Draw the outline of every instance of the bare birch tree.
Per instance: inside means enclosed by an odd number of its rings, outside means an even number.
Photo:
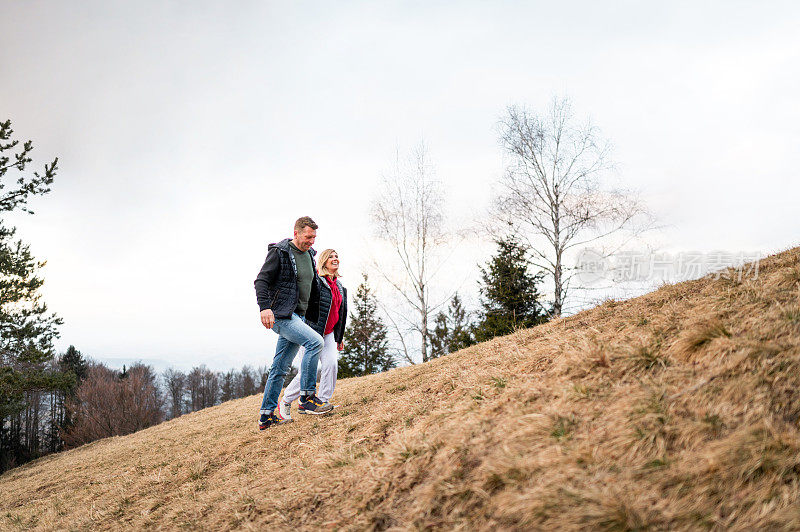
[[[647,216],[645,209],[629,191],[602,188],[601,179],[611,167],[609,145],[590,123],[580,124],[574,118],[569,99],[554,99],[546,113],[537,114],[519,106],[510,106],[501,121],[500,140],[508,159],[506,171],[500,182],[500,190],[493,206],[493,218],[507,229],[511,227],[530,244],[534,264],[552,278],[554,287],[552,315],[561,316],[573,270],[564,264],[565,253],[576,247],[600,241],[624,230],[636,235],[647,227],[635,221],[639,215]]]
[[[410,363],[415,363],[413,349],[404,337],[404,329],[419,335],[421,360],[426,363],[430,355],[430,337],[429,324],[438,305],[431,300],[431,280],[436,274],[441,263],[437,261],[436,251],[446,240],[446,233],[442,230],[444,195],[440,184],[434,177],[432,168],[425,145],[421,143],[405,161],[398,156],[393,174],[383,177],[379,195],[372,203],[371,218],[376,236],[388,244],[395,261],[376,263],[375,268],[396,293],[413,311],[411,316],[402,312],[386,312],[398,335],[401,347],[400,356]]]

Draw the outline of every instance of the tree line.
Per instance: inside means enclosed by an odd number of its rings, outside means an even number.
[[[42,381],[50,380],[61,383],[60,387],[41,387],[28,390],[23,395],[20,408],[3,416],[0,430],[0,472],[44,455],[85,444],[105,437],[126,435],[173,418],[219,404],[226,401],[262,393],[268,373],[267,367],[254,368],[246,365],[239,370],[212,371],[203,364],[185,372],[170,367],[159,376],[151,366],[139,363],[117,370],[87,358],[72,345],[67,350],[39,368]],[[286,378],[286,385],[296,373],[295,368]]]

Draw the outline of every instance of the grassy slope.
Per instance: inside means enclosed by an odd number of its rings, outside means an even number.
[[[473,347],[430,363],[339,383],[336,400],[342,406],[332,417],[306,418],[259,434],[255,423],[259,397],[249,397],[183,417],[129,436],[107,439],[23,466],[0,477],[0,528],[27,527],[93,529],[129,527],[252,528],[279,527],[364,529],[436,527],[481,529],[580,528],[613,529],[800,528],[800,247],[763,260],[758,280],[703,279],[664,287],[648,295],[623,302],[608,302],[592,310]]]

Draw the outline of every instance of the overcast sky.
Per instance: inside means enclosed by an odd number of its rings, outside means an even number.
[[[270,243],[291,235],[291,224],[300,215],[310,214],[320,224],[316,249],[334,247],[340,252],[346,285],[354,289],[368,258],[367,206],[381,174],[390,169],[396,148],[406,152],[423,138],[447,191],[451,218],[459,222],[484,211],[504,166],[495,128],[503,109],[512,103],[543,109],[554,95],[570,96],[578,117],[590,117],[614,146],[615,182],[636,189],[666,227],[651,239],[660,249],[774,252],[797,244],[800,152],[800,3],[781,2],[523,2],[49,2],[0,0],[0,119],[12,118],[18,138],[33,139],[37,164],[58,155],[60,168],[51,194],[32,202],[36,215],[10,218],[38,258],[46,259],[44,295],[49,306],[65,319],[59,349],[72,343],[90,357],[159,359],[182,366],[203,362],[217,368],[270,362],[275,337],[260,326],[252,283]],[[474,263],[487,259],[492,247],[469,240],[458,253],[458,285],[474,303]]]

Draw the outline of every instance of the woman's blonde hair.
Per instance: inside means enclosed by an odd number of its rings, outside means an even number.
[[[329,275],[335,278],[342,277],[338,272],[334,275],[325,266],[328,260],[332,254],[336,252],[338,256],[338,253],[333,249],[326,249],[321,252],[317,265],[319,276]]]

